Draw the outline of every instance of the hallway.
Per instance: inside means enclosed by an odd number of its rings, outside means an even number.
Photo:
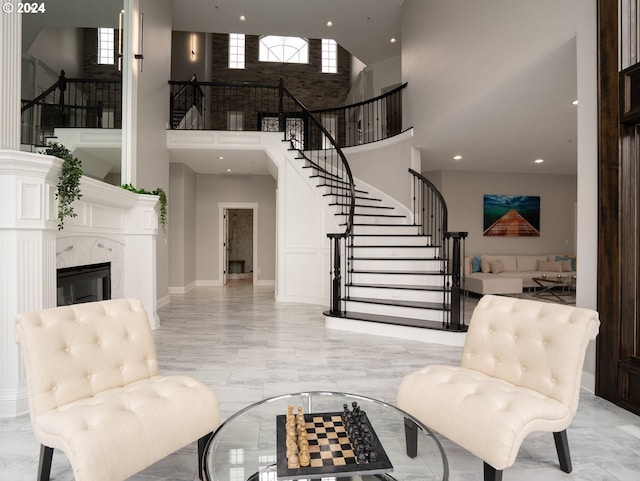
[[[199,379],[214,389],[220,401],[223,418],[252,403],[278,394],[308,390],[331,390],[357,393],[394,403],[398,385],[403,375],[428,363],[458,363],[461,348],[330,330],[324,327],[323,306],[274,302],[273,287],[253,286],[249,281],[232,281],[227,286],[196,288],[183,295],[172,295],[171,303],[159,310],[161,327],[154,332],[162,373],[186,373]],[[640,440],[629,433],[640,433],[640,418],[584,391],[575,421],[567,431],[575,470],[569,476],[559,470],[552,435],[536,433],[525,440],[515,465],[505,473],[505,479],[516,481],[544,480],[635,481],[640,468]],[[2,481],[34,481],[39,449],[31,430],[28,415],[13,419],[0,420],[0,469]],[[133,477],[132,481],[191,481],[196,479],[195,445],[191,445]],[[446,440],[440,439],[448,456],[451,481],[480,481],[482,477],[482,462]],[[72,475],[64,454],[55,452],[52,472],[52,481],[71,481]]]

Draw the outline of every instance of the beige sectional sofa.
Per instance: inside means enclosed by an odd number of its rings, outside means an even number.
[[[545,277],[553,279],[571,280],[576,274],[575,265],[575,257],[561,254],[553,254],[551,255],[493,255],[471,256],[465,257],[463,286],[465,290],[483,295],[488,294],[513,294],[522,293],[524,288],[539,287],[533,280],[534,277]]]

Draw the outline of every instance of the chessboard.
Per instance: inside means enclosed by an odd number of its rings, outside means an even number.
[[[344,474],[350,475],[387,473],[392,471],[393,467],[367,417],[363,410],[358,412],[357,429],[346,425],[356,423],[345,417],[345,412],[303,414],[308,443],[309,465],[289,468],[286,452],[286,415],[277,415],[277,475],[279,479],[314,478],[328,477]],[[352,433],[350,438],[348,431]]]

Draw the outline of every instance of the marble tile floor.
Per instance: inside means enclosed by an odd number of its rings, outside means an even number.
[[[278,394],[308,390],[331,390],[357,393],[394,403],[398,384],[404,374],[430,363],[458,364],[462,348],[325,329],[322,314],[323,306],[275,302],[273,287],[255,287],[245,281],[235,281],[224,287],[199,287],[183,295],[172,295],[170,304],[158,310],[162,326],[154,332],[162,373],[188,373],[209,385],[216,393],[220,401],[223,418],[252,403]],[[576,481],[637,481],[640,477],[640,418],[583,390],[577,414],[568,434],[574,469],[570,475],[559,471],[552,434],[535,433],[525,439],[515,465],[505,472],[504,481]],[[28,415],[0,420],[0,481],[35,481],[40,447],[32,434]],[[194,443],[132,477],[130,481],[192,481],[196,478],[196,448]],[[439,435],[448,458],[451,481],[482,481],[482,462]],[[64,454],[55,452],[51,480],[56,481],[71,481],[73,476]],[[477,298],[469,297],[465,317],[469,318]]]

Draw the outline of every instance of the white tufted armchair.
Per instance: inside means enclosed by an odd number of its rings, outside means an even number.
[[[210,434],[220,423],[219,405],[215,395],[207,386],[187,376],[162,376],[158,374],[158,360],[148,320],[141,301],[132,299],[118,299],[48,309],[20,314],[16,319],[15,332],[17,342],[21,345],[29,394],[29,409],[35,436],[42,443],[37,481],[49,480],[54,447],[61,449],[70,461],[76,481],[122,481],[178,449],[198,440],[198,473],[202,476],[201,462],[205,444]]]
[[[503,469],[513,465],[523,439],[533,431],[553,432],[561,469],[568,473],[572,469],[566,431],[577,411],[581,377],[586,349],[590,341],[596,338],[600,324],[597,311],[550,303],[488,295],[480,300],[471,318],[462,357],[461,366],[431,365],[409,374],[401,380],[397,400],[399,407],[484,461],[484,481],[501,481]],[[406,428],[408,454],[415,450],[417,425],[409,423]]]

